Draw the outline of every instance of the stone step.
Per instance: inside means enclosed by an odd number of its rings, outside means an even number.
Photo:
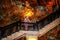
[[[7,40],[7,38],[3,38],[0,40]]]
[[[49,24],[47,25],[43,28],[38,31],[26,31],[20,30],[20,31],[13,34],[9,36],[6,37],[8,38],[4,38],[1,40],[10,40],[17,39],[23,36],[38,36],[40,37],[55,27],[60,24],[60,17],[58,18]],[[37,34],[38,34],[39,35],[37,35]]]

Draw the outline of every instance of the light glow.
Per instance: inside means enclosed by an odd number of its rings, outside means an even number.
[[[31,17],[33,14],[32,10],[28,9],[27,9],[24,16],[27,17],[25,16]]]
[[[37,37],[34,37],[31,36],[27,37],[27,40],[38,40]]]

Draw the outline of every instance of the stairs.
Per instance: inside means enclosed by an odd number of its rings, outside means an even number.
[[[49,31],[55,27],[60,24],[59,20],[60,22],[60,17],[58,18],[49,24],[47,25],[43,28],[38,31],[26,31],[20,30],[20,31],[15,33],[11,35],[1,39],[2,40],[16,40],[24,36],[37,36],[41,37],[42,36]]]
[[[45,27],[38,31],[40,32],[38,32],[40,35],[40,37],[49,31],[55,27],[60,24],[60,17],[58,18],[49,24],[45,26]]]

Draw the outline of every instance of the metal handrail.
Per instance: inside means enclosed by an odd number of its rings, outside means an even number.
[[[27,22],[23,22],[20,21],[13,23],[4,27],[0,27],[0,39],[8,36],[20,30],[22,29],[20,29],[22,25],[20,24],[26,24],[26,23]],[[42,20],[39,21],[35,23],[27,23],[27,24],[32,24],[35,30],[36,25],[38,27],[38,24],[42,23],[44,23],[44,25],[42,24],[41,28],[42,27],[43,29],[43,27],[51,22],[60,16],[59,12],[58,14],[59,11],[57,11],[53,13],[48,16]],[[48,23],[45,23],[46,20],[48,20]],[[40,28],[36,28],[38,29]],[[18,24],[19,24],[19,25],[18,26]]]

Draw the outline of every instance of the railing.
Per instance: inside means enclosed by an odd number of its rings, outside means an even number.
[[[25,30],[25,25],[23,24],[30,24],[28,25],[28,30],[26,31],[29,31],[32,27],[34,31],[35,30],[38,30],[42,28],[46,25],[48,24],[60,16],[59,12],[58,14],[59,11],[57,11],[53,13],[48,16],[42,20],[38,21],[40,22],[32,23],[27,23],[19,21],[11,24],[4,27],[0,27],[0,39],[8,36],[16,32],[21,30]],[[32,26],[29,26],[30,25],[32,24]]]

